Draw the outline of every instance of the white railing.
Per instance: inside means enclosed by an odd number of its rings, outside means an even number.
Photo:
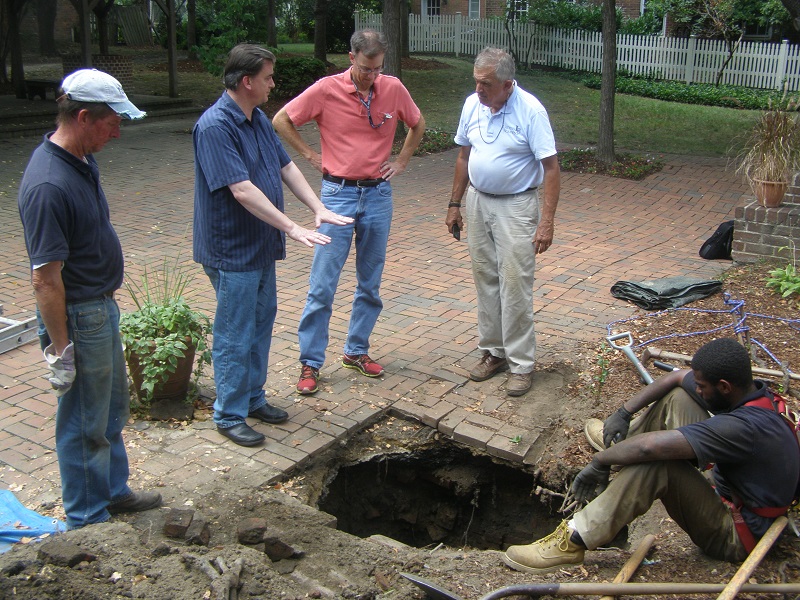
[[[601,73],[602,55],[602,33],[576,30],[562,30],[540,26],[532,23],[508,23],[501,19],[473,20],[457,15],[430,17],[411,14],[409,18],[409,50],[415,53],[437,53],[473,56],[486,46],[501,47],[512,50],[521,64],[550,66]],[[684,81],[688,83],[715,83],[717,75],[728,55],[725,43],[721,40],[635,35],[617,35],[617,68],[637,75],[652,76],[658,79]],[[800,45],[790,44],[785,39],[782,43],[742,42],[724,72],[720,83],[757,88],[800,90]],[[356,11],[356,29],[367,27],[382,30],[381,15]]]

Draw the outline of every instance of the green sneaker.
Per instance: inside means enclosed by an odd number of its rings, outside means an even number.
[[[507,549],[503,557],[504,563],[515,570],[538,574],[543,574],[556,571],[565,566],[574,566],[582,564],[586,548],[572,542],[570,538],[572,532],[567,525],[567,521],[563,521],[556,530],[547,536],[531,544],[511,546]]]

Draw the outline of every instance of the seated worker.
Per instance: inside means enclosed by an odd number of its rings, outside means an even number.
[[[652,418],[649,424],[650,429],[629,437],[596,454],[589,465],[577,475],[571,489],[579,502],[587,501],[598,490],[601,494],[549,535],[531,544],[508,547],[503,561],[513,569],[539,574],[582,563],[586,549],[595,549],[613,539],[618,531],[648,510],[656,500],[661,500],[669,515],[707,555],[717,559],[736,562],[744,560],[775,518],[787,511],[794,497],[800,473],[800,448],[794,433],[775,410],[744,404],[760,398],[774,398],[763,382],[753,380],[748,352],[736,340],[725,338],[712,341],[699,349],[692,359],[691,366],[697,393],[714,414],[710,418],[669,430]],[[695,466],[715,463],[713,471],[714,487]],[[611,465],[623,466],[609,485]],[[739,512],[744,525],[737,529],[735,518]]]

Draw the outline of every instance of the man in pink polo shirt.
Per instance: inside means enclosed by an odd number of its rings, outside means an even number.
[[[318,390],[319,371],[324,363],[332,306],[341,271],[348,256],[355,232],[357,282],[342,364],[368,377],[380,377],[384,369],[369,357],[369,338],[382,308],[379,293],[393,209],[391,179],[403,173],[424,132],[424,118],[400,79],[381,74],[387,44],[384,36],[375,30],[360,30],[351,37],[350,70],[319,80],[279,111],[273,119],[274,129],[322,174],[321,200],[329,210],[354,219],[352,225],[338,226],[321,225],[320,232],[332,238],[328,245],[315,248],[307,300],[299,325],[301,374],[296,388],[300,394],[312,394]],[[320,131],[321,155],[312,149],[301,137],[295,128],[314,120]],[[403,147],[395,159],[391,155],[395,131],[400,120],[409,128]]]

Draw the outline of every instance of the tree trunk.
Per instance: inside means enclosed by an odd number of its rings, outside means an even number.
[[[191,60],[197,60],[197,55],[194,48],[197,46],[196,25],[196,0],[187,0],[187,42],[188,58]]]
[[[781,2],[791,16],[793,25],[796,30],[800,31],[800,0],[781,0]]]
[[[384,58],[384,71],[388,74],[401,78],[402,74],[401,60],[402,44],[401,7],[405,5],[405,0],[384,0],[382,18],[383,32],[386,38],[388,45],[388,50]]]
[[[273,48],[277,48],[278,43],[277,40],[276,17],[276,4],[275,0],[268,0],[267,5],[267,45]]]
[[[37,0],[36,7],[38,25],[39,45],[40,54],[44,56],[52,56],[57,54],[54,36],[54,32],[57,10],[57,0]]]
[[[0,21],[5,31],[0,31],[2,48],[2,68],[4,80],[6,77],[6,58],[10,56],[11,78],[16,98],[21,99],[26,98],[26,93],[23,58],[20,34],[20,25],[25,9],[27,0],[2,0],[2,17]]]
[[[615,0],[603,0],[602,10],[603,30],[602,36],[603,44],[600,114],[599,135],[596,155],[598,160],[606,164],[611,164],[615,161],[614,132],[615,78],[616,70],[616,21]]]
[[[327,14],[328,0],[315,0],[315,4],[314,15],[315,19],[314,42],[314,57],[326,63],[327,63],[327,45],[326,38]]]
[[[410,58],[409,37],[409,20],[410,6],[408,0],[403,0],[401,7],[401,37],[402,43],[401,54],[401,58]]]
[[[114,3],[114,0],[100,1],[95,5],[93,9],[97,22],[97,26],[99,37],[99,52],[104,55],[108,55],[110,46],[109,34],[108,15]]]

